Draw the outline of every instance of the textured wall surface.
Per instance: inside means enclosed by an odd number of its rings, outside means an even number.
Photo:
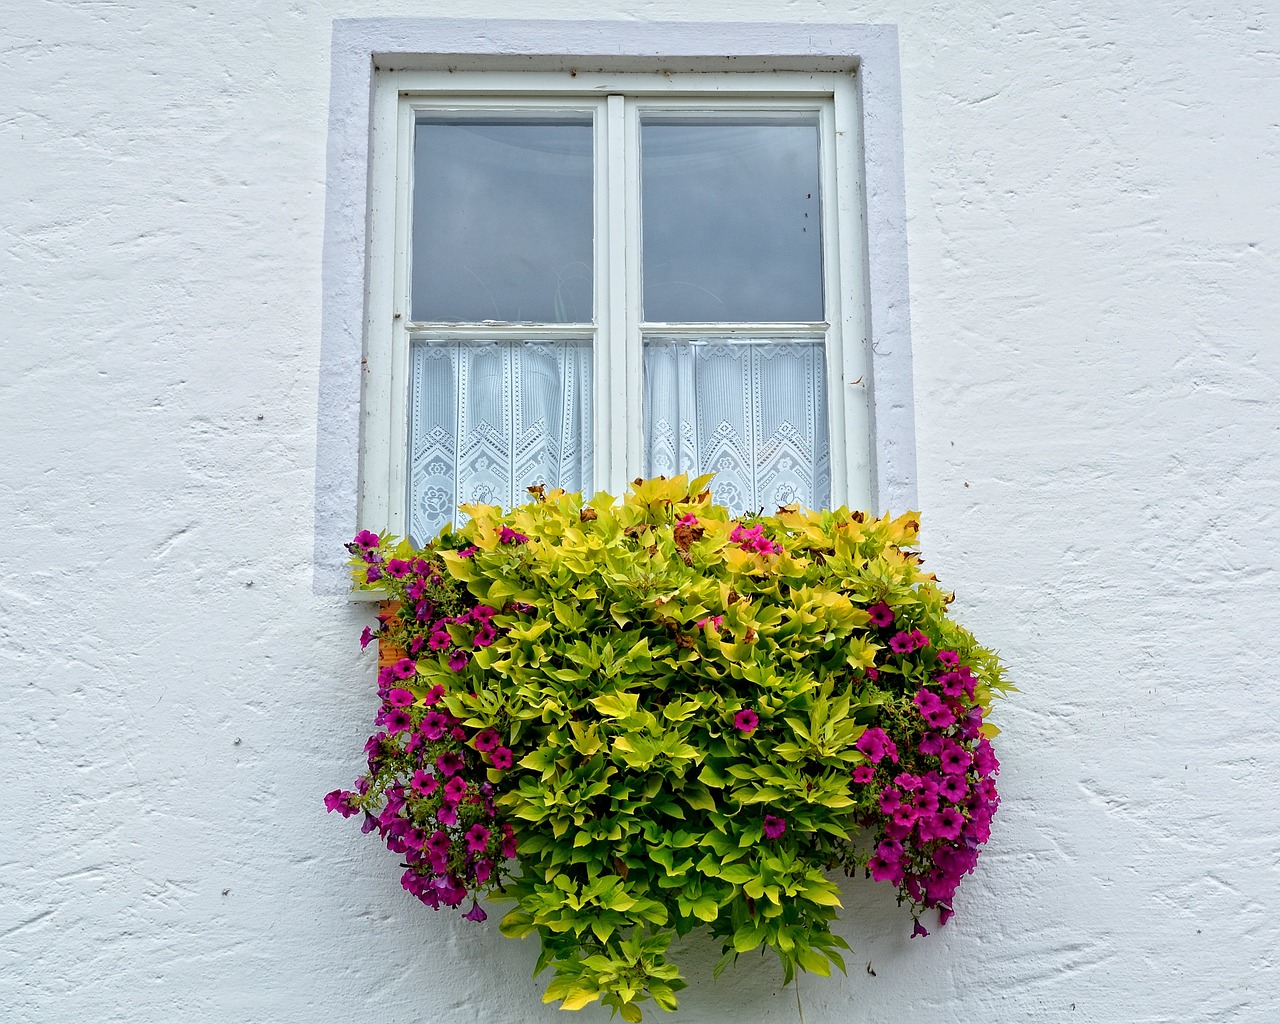
[[[984,642],[1000,647],[1021,692],[1000,708],[1003,804],[989,848],[945,929],[919,941],[883,886],[848,881],[842,933],[856,949],[849,977],[801,983],[807,1022],[1271,1022],[1279,1018],[1280,694],[1280,291],[1275,286],[1280,238],[1280,4],[1040,0],[1018,3],[545,0],[535,4],[386,1],[378,15],[893,22],[900,34],[920,499],[929,565],[958,593],[957,612]],[[354,776],[372,708],[372,665],[355,643],[368,609],[311,592],[330,40],[333,19],[370,14],[352,2],[0,1],[0,439],[0,559],[0,753],[0,1017],[7,1022],[527,1022],[569,1019],[537,1005],[533,947],[422,909],[399,889],[393,856],[322,810],[320,795]],[[688,942],[682,1021],[796,1021],[796,1003],[771,964],[744,963],[712,986],[713,950]]]

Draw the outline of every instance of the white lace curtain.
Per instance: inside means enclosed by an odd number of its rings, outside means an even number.
[[[409,469],[410,475],[409,533],[418,543],[431,539],[445,523],[462,521],[456,510],[463,504],[475,502],[510,507],[528,500],[527,486],[541,484],[573,491],[592,489],[591,350],[589,342],[471,341],[419,343],[413,348]]]
[[[715,473],[711,487],[717,501],[736,512],[766,510],[794,502],[809,508],[824,508],[830,501],[829,435],[827,422],[824,350],[822,342],[703,339],[694,341],[649,341],[644,348],[644,405],[646,476]]]
[[[459,506],[474,502],[510,507],[528,500],[527,486],[540,484],[588,493],[592,490],[591,347],[587,341],[418,342],[412,353],[409,534],[419,543],[429,540],[448,522],[460,523]],[[716,473],[712,486],[716,499],[738,513],[793,503],[816,509],[830,504],[830,474],[823,342],[707,339],[692,341],[650,341],[644,348],[644,475]]]

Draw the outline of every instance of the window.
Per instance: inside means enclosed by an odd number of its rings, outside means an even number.
[[[330,550],[358,524],[427,539],[467,501],[516,504],[532,482],[618,493],[637,475],[714,472],[716,497],[740,511],[784,503],[902,506],[915,503],[895,36],[876,26],[666,25],[373,19],[335,23],[317,494],[317,561],[342,579]],[[361,374],[354,403],[347,361],[359,341]]]
[[[865,389],[846,399],[838,382],[864,377],[863,332],[847,328],[861,313],[861,254],[853,224],[859,159],[850,138],[854,100],[849,76],[830,74],[448,74],[388,71],[380,77],[374,171],[384,201],[374,208],[373,243],[385,250],[377,264],[391,279],[371,308],[366,392],[368,465],[385,462],[385,484],[366,494],[370,510],[362,518],[425,541],[469,502],[519,504],[531,484],[619,491],[636,475],[715,472],[716,497],[738,511],[795,502],[814,508],[830,504],[833,493],[860,505],[871,499],[867,433],[846,431],[848,420],[866,425]]]

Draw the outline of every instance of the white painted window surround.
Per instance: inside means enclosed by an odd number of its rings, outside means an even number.
[[[405,331],[404,232],[395,229],[406,220],[404,179],[414,98],[505,97],[668,95],[694,102],[794,103],[807,99],[825,112],[830,140],[825,178],[839,194],[824,198],[823,228],[837,252],[829,265],[828,406],[832,411],[832,500],[861,507],[901,510],[916,505],[900,102],[896,30],[892,26],[689,23],[645,24],[390,18],[336,21],[333,34],[316,488],[315,591],[338,594],[348,588],[343,545],[357,528],[404,530],[405,397],[409,372]],[[596,377],[620,398],[614,411],[596,420],[595,486],[619,492],[640,464],[640,344],[622,273],[609,278],[607,261],[629,258],[624,245],[598,247],[598,317],[604,331],[615,320],[617,343],[596,348]],[[629,167],[606,154],[599,173],[624,181]],[[624,211],[604,208],[599,221],[620,223]]]

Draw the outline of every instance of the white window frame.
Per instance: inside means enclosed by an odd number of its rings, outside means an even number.
[[[865,357],[865,304],[857,286],[864,276],[864,256],[857,226],[859,148],[853,128],[857,101],[850,76],[833,73],[744,73],[622,74],[381,71],[375,73],[372,164],[371,242],[363,404],[364,469],[359,506],[360,525],[406,533],[410,355],[413,337],[518,339],[545,334],[593,341],[594,488],[621,495],[628,481],[643,474],[642,372],[643,336],[783,337],[824,341],[833,503],[865,508],[872,501]],[[540,327],[502,324],[435,324],[410,322],[409,270],[413,139],[418,116],[433,111],[522,109],[590,113],[595,123],[595,321]],[[804,111],[818,114],[824,320],[812,323],[643,323],[641,317],[639,134],[642,114],[651,111]]]
[[[822,101],[823,239],[840,257],[824,260],[832,487],[832,502],[899,510],[915,506],[915,462],[905,244],[905,213],[896,32],[891,25],[649,24],[386,18],[334,22],[316,487],[316,591],[333,593],[347,586],[340,544],[359,526],[404,532],[408,367],[407,276],[407,177],[411,143],[412,97],[469,97],[538,104],[556,96],[599,103],[608,113],[617,96],[638,94],[707,107],[732,96],[763,104]],[[638,211],[638,170],[608,158],[639,127],[635,115],[609,118],[600,174],[610,183],[597,216],[596,281],[595,323],[622,344],[595,344],[596,407],[615,393],[625,394],[620,415],[597,415],[595,487],[620,492],[641,466],[639,290],[638,246],[616,245],[617,226]],[[766,325],[735,325],[715,332],[767,334]],[[626,228],[638,240],[639,223]]]

